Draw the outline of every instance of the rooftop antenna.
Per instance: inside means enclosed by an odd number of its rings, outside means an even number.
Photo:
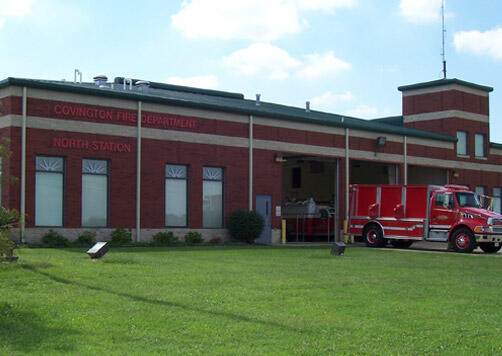
[[[442,0],[441,6],[442,20],[442,51],[441,55],[442,57],[443,71],[442,69],[443,74],[443,78],[446,79],[447,75],[446,63],[445,48],[445,37],[446,33],[445,24],[445,11],[444,13],[445,5],[445,0]]]

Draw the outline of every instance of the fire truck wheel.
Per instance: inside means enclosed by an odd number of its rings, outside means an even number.
[[[479,243],[479,247],[486,253],[494,253],[498,252],[501,248],[502,247],[501,245],[497,246],[495,246],[495,243]]]
[[[471,253],[476,246],[476,242],[474,238],[473,234],[470,229],[465,228],[461,228],[456,230],[451,237],[453,247],[456,252],[467,253]]]
[[[363,233],[363,237],[368,247],[384,247],[386,243],[385,239],[384,239],[382,231],[378,225],[372,224],[370,225],[369,225],[365,228]]]
[[[394,238],[391,242],[392,246],[396,248],[407,248],[411,246],[413,242],[412,240],[396,240]]]

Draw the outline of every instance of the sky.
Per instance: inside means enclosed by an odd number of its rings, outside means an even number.
[[[304,107],[306,101],[311,101],[311,109],[368,119],[402,114],[401,94],[396,87],[442,78],[441,0],[153,0],[0,0],[0,41],[2,48],[0,59],[0,78],[14,77],[59,80],[73,80],[75,68],[83,72],[83,81],[91,81],[95,75],[106,74],[111,80],[118,76],[243,93],[247,98],[254,99],[259,92],[262,101]],[[445,0],[447,76],[493,87],[490,99],[490,141],[502,143],[502,0]]]

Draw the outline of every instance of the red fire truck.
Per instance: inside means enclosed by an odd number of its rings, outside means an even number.
[[[362,236],[368,246],[375,247],[384,247],[389,240],[394,247],[407,248],[415,241],[427,240],[432,241],[448,242],[450,247],[458,252],[471,253],[478,245],[485,253],[496,253],[502,246],[502,215],[481,207],[479,196],[464,186],[454,185],[437,186],[431,185],[351,185],[350,190],[350,205],[348,225],[348,231],[350,235]]]

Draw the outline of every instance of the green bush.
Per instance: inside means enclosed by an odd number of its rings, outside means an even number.
[[[184,235],[184,239],[185,243],[190,244],[195,244],[202,243],[203,241],[202,235],[200,233],[193,231],[191,231]]]
[[[264,220],[261,215],[254,211],[248,211],[238,210],[233,212],[230,216],[229,221],[229,232],[232,238],[234,239],[252,244],[260,235],[263,229],[264,225]]]
[[[19,219],[19,213],[14,209],[9,210],[4,207],[0,207],[0,230],[7,230],[13,227],[18,223]]]
[[[209,242],[214,245],[219,244],[222,242],[221,238],[217,237],[215,237],[211,239],[210,240]]]
[[[43,246],[52,248],[57,247],[65,247],[69,246],[69,240],[57,232],[51,229],[43,235],[42,240],[42,244]]]
[[[0,261],[3,260],[7,260],[13,256],[13,252],[15,245],[15,243],[10,240],[8,235],[6,231],[0,231]]]
[[[119,244],[123,244],[130,243],[132,240],[132,236],[131,229],[127,230],[121,227],[119,227],[112,231],[111,235],[111,239],[112,243]]]
[[[153,242],[157,244],[162,244],[171,245],[176,243],[179,241],[177,237],[175,236],[174,236],[173,232],[159,232],[153,235]]]
[[[95,243],[96,232],[92,231],[85,231],[80,235],[79,235],[77,239],[77,243],[83,245],[91,245]]]

